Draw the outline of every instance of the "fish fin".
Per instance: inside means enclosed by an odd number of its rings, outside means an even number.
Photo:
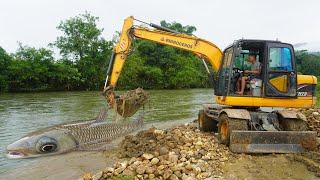
[[[84,128],[87,128],[85,129],[93,128],[97,126],[100,126],[104,124],[109,124],[109,122],[107,122],[95,121],[95,122]]]
[[[97,117],[95,118],[95,122],[93,123],[97,123],[105,121],[107,114],[107,110],[104,108],[102,108],[99,113]]]

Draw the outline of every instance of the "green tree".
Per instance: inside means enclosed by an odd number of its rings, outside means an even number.
[[[296,60],[298,71],[303,74],[307,74],[311,75],[320,76],[320,71],[319,73],[320,65],[320,56],[316,54],[312,54],[305,50],[300,50],[302,51],[296,51]]]
[[[97,24],[99,18],[92,15],[86,12],[86,13],[66,20],[61,22],[57,28],[59,30],[63,32],[63,35],[58,37],[56,41],[52,45],[56,46],[60,50],[60,54],[66,59],[70,61],[75,62],[76,67],[81,75],[83,82],[82,80],[81,88],[88,89],[99,89],[105,77],[106,67],[111,53],[111,49],[113,44],[112,41],[106,41],[101,35],[104,29],[98,29]]]
[[[10,87],[9,87],[11,91],[32,90],[43,90],[48,88],[50,80],[50,76],[52,73],[52,68],[54,65],[53,51],[43,48],[35,49],[37,48],[26,46],[21,45],[23,44],[19,44],[19,48],[15,54],[13,54],[14,59],[9,67],[10,72],[9,77],[10,75]]]
[[[309,54],[302,60],[301,65],[301,72],[304,74],[308,74],[318,76],[320,76],[320,70],[319,72],[320,66],[320,57],[312,54]]]
[[[160,22],[161,26],[174,30],[179,32],[184,33],[191,35],[196,31],[196,27],[194,26],[192,26],[188,25],[184,26],[181,24],[177,22],[175,22],[169,23],[164,20],[163,20]]]
[[[79,89],[80,84],[84,81],[81,79],[81,75],[78,71],[78,70],[73,64],[68,61],[64,60],[60,60],[56,62],[55,63],[51,72],[51,78],[50,82],[51,86],[51,89],[58,90],[75,90]]]
[[[129,56],[119,80],[118,87],[129,88],[141,87],[150,89],[157,88],[167,88],[171,89],[176,88],[185,88],[208,87],[208,79],[201,61],[196,57],[192,53],[168,46],[164,46],[147,40],[138,40],[135,44],[135,51],[132,56]],[[170,29],[184,33],[191,34],[197,30],[194,26],[184,26],[177,22],[169,23],[165,21],[161,21],[161,25]],[[133,79],[136,83],[131,83],[129,78]],[[139,61],[138,63],[131,61]]]
[[[11,64],[12,58],[1,46],[0,49],[0,92],[7,91],[8,85],[9,75],[8,77],[9,71],[9,65]]]

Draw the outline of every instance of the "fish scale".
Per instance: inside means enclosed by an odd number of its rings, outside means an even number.
[[[95,150],[100,149],[105,147],[105,145],[113,139],[127,134],[130,133],[139,128],[143,126],[143,122],[142,118],[135,122],[119,124],[120,123],[109,123],[105,122],[101,123],[83,124],[75,124],[71,126],[65,126],[64,128],[68,129],[77,142],[78,144],[78,149],[81,150]]]

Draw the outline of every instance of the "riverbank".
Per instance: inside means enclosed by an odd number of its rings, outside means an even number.
[[[0,179],[55,179],[76,179],[83,174],[87,172],[96,172],[106,167],[111,166],[122,159],[118,157],[119,151],[119,144],[125,137],[115,139],[108,147],[108,150],[103,152],[98,151],[88,152],[72,152],[55,156],[49,156],[40,158],[30,159],[24,159],[31,161],[26,165],[22,166],[18,166],[14,169],[8,171],[4,173],[0,174]],[[165,122],[167,123],[159,122],[152,122],[146,123],[142,130],[146,130],[152,127],[155,127],[161,129],[171,128],[180,125],[187,123],[192,121],[194,119],[181,119],[183,120],[169,121]],[[136,134],[138,132],[134,132],[132,135]],[[15,161],[14,159],[11,161]]]
[[[195,119],[186,119],[182,120],[172,121],[166,123],[160,122],[147,123],[145,127],[142,131],[136,132],[124,138],[119,138],[111,143],[108,150],[103,152],[74,152],[60,155],[37,158],[27,166],[17,168],[0,175],[0,179],[76,179],[80,177],[86,179],[103,179],[119,177],[125,178],[129,175],[145,179],[154,177],[167,177],[170,179],[203,179],[207,178],[216,179],[257,179],[269,179],[272,177],[277,177],[285,179],[317,179],[319,176],[319,154],[315,152],[302,155],[253,155],[235,154],[231,153],[227,147],[218,143],[216,135],[211,133],[203,133],[198,130],[195,123],[191,122]],[[317,115],[318,110],[307,110],[303,111],[307,116],[309,127],[316,131],[320,126],[320,116]]]
[[[195,123],[189,123],[186,125],[181,125],[167,129],[161,129],[151,128],[134,135],[127,136],[120,144],[118,152],[119,161],[114,164],[94,173],[87,173],[83,175],[82,179],[116,179],[120,177],[120,179],[187,179],[257,179],[269,179],[275,177],[279,179],[318,179],[320,176],[320,155],[319,151],[302,154],[280,154],[258,155],[232,154],[227,147],[218,143],[216,134],[199,132]],[[306,116],[310,130],[315,130],[319,132],[320,113],[318,109],[311,109],[307,110],[301,110]]]

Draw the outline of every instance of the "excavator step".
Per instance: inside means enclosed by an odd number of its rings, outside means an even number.
[[[308,151],[313,150],[317,148],[317,139],[316,141],[317,136],[316,132],[312,131],[232,131],[230,135],[230,151],[237,153],[299,153]]]

